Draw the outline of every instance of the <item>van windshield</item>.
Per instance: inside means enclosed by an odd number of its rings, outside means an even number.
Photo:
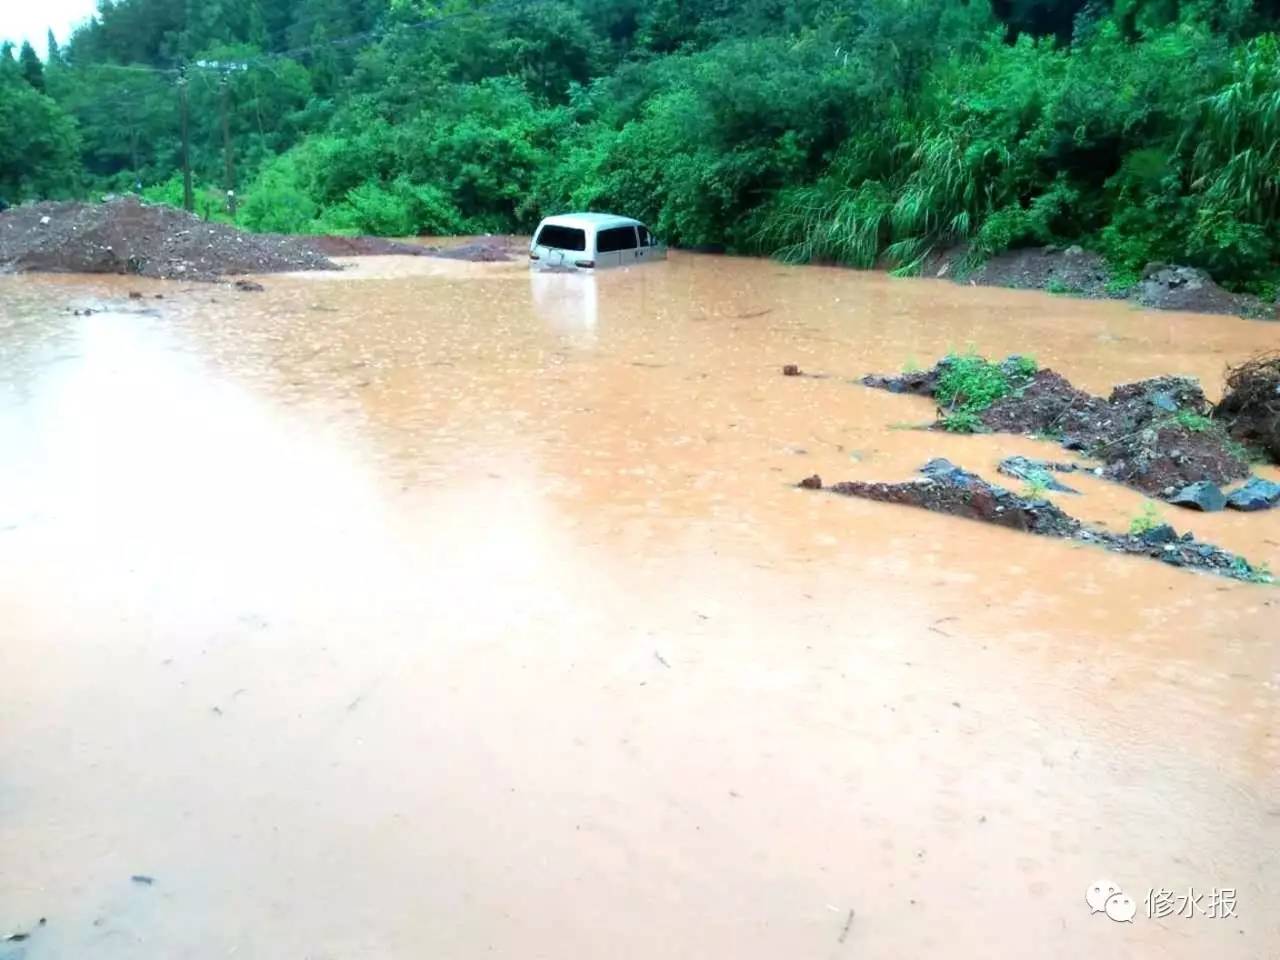
[[[549,224],[543,226],[539,233],[535,242],[539,245],[570,251],[584,251],[586,247],[586,238],[584,229]]]

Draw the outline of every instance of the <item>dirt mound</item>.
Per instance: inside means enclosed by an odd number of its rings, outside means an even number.
[[[1207,273],[1196,268],[1155,263],[1148,264],[1139,283],[1127,288],[1118,284],[1102,256],[1074,245],[1064,248],[1050,246],[1012,249],[995,255],[975,267],[970,267],[971,250],[965,245],[931,254],[922,264],[923,276],[947,277],[958,283],[1040,290],[1055,294],[1096,299],[1127,299],[1143,306],[1158,309],[1245,316],[1253,318],[1280,319],[1280,307],[1247,294],[1232,293],[1218,286]]]
[[[1106,402],[1076,388],[1062,376],[1051,370],[1038,370],[1020,393],[996,400],[981,416],[983,424],[991,431],[1059,435],[1077,440],[1081,446],[1087,446],[1110,427],[1109,414]]]
[[[172,207],[144,205],[134,198],[122,198],[99,204],[49,202],[20,206],[0,214],[0,267],[31,271],[135,274],[148,277],[211,280],[227,275],[338,268],[304,238],[249,234],[228,226],[206,222]]]
[[[1267,452],[1274,461],[1280,463],[1280,353],[1259,356],[1228,370],[1226,380],[1226,391],[1215,411],[1215,416],[1230,423],[1229,431],[1236,440],[1257,446]]]
[[[1107,298],[1115,296],[1108,288],[1110,273],[1102,257],[1073,245],[1064,250],[1055,247],[1023,248],[998,254],[971,271],[960,273],[959,278],[966,282],[1022,289],[1040,289],[1048,292],[1093,298]]]
[[[1236,294],[1219,287],[1205,271],[1190,267],[1151,263],[1143,271],[1143,278],[1131,291],[1130,298],[1143,306],[1166,310],[1258,316],[1274,315],[1275,307],[1246,294]]]
[[[515,259],[518,242],[513,237],[495,236],[478,238],[455,246],[425,248],[428,255],[447,259],[462,260],[473,262],[503,262]]]
[[[840,482],[828,489],[842,495],[909,506],[993,524],[1025,532],[1097,544],[1110,551],[1150,557],[1172,565],[1203,570],[1231,578],[1254,582],[1272,582],[1265,568],[1255,567],[1242,557],[1195,539],[1191,533],[1178,534],[1171,526],[1161,525],[1140,534],[1118,534],[1082,523],[1047,500],[1020,496],[962,469],[944,459],[934,459],[921,468],[922,478],[902,483]],[[798,483],[803,489],[823,489],[821,478],[815,475]]]

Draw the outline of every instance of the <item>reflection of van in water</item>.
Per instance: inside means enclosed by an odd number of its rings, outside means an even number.
[[[539,225],[530,246],[530,266],[572,269],[588,269],[630,265],[667,257],[667,250],[649,231],[645,225],[633,219],[609,214],[589,213],[576,213],[545,218]]]

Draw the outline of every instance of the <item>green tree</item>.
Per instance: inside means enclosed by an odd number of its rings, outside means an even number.
[[[14,69],[0,69],[0,196],[9,202],[48,197],[74,196],[80,186],[79,142],[74,122],[48,97],[34,88]]]
[[[24,79],[35,89],[43,92],[45,88],[44,71],[42,63],[29,42],[24,42],[18,59],[19,65]]]

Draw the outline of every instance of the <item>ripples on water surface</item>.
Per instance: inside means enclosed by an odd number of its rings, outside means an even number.
[[[794,490],[800,477],[901,479],[936,454],[991,475],[1000,455],[1052,450],[1023,437],[951,437],[889,427],[930,419],[929,402],[851,387],[849,379],[972,346],[992,356],[1027,351],[1090,390],[1163,372],[1197,375],[1215,391],[1224,365],[1275,343],[1275,325],[764,262],[678,255],[665,265],[596,277],[530,276],[523,266],[367,258],[343,276],[265,277],[265,294],[117,279],[0,276],[0,935],[49,919],[25,944],[0,944],[1,958],[295,958],[1273,957],[1280,948],[1279,607],[1275,591],[920,512]],[[1280,569],[1280,513],[1170,517],[1200,536]],[[1238,888],[1236,917],[1148,920],[1142,898],[1157,887]],[[1122,528],[1143,503],[1137,494],[1089,479],[1072,512]],[[1140,901],[1134,924],[1089,915],[1084,889],[1104,876]],[[828,378],[781,378],[783,362]]]

